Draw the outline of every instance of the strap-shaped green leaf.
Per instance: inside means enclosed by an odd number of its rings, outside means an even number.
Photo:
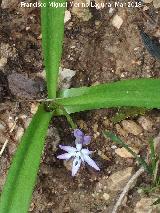
[[[39,166],[41,154],[44,146],[45,137],[49,122],[53,113],[45,112],[41,104],[38,111],[33,118],[31,123],[29,127],[26,131],[18,148],[12,164],[10,168],[4,188],[1,196],[0,203],[0,213],[26,213],[28,210],[32,193],[36,178],[37,173]],[[56,96],[57,81],[60,61],[61,57],[62,50],[62,46],[64,31],[64,20],[65,0],[52,0],[50,1],[46,0],[42,0],[43,5],[41,9],[42,36],[42,43],[44,55],[46,74],[47,78],[48,96],[50,98],[55,98]],[[57,8],[56,7],[52,7],[52,3],[59,4]],[[64,5],[59,5],[62,3]]]
[[[44,146],[45,137],[52,114],[44,111],[43,106],[40,106],[38,111],[33,118],[31,123],[27,129],[18,148],[15,156],[11,165],[3,191],[1,196],[0,203],[0,213],[27,213],[32,195],[32,193],[35,183],[40,161],[41,154]]]
[[[41,17],[42,43],[44,59],[44,63],[46,71],[47,84],[48,92],[48,97],[51,98],[57,97],[56,96],[57,82],[59,67],[62,51],[62,47],[64,32],[64,18],[65,4],[65,0],[49,0],[51,1],[46,0],[42,0],[42,3],[47,6],[45,7],[44,5],[41,9]],[[57,5],[59,7],[52,7],[52,3]]]
[[[59,98],[57,99],[57,103],[62,104],[65,108],[68,113],[72,113],[77,112],[94,109],[125,106],[133,106],[151,108],[160,108],[160,79],[138,79],[134,80],[127,80],[111,83],[94,86],[88,87],[77,88],[67,89],[59,93]]]

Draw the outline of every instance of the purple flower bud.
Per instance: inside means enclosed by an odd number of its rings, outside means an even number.
[[[88,145],[90,143],[91,139],[91,137],[86,135],[84,135],[84,134],[81,130],[77,129],[74,130],[74,135],[76,139],[75,138],[75,142],[76,144],[80,143],[84,145]]]
[[[74,130],[74,135],[76,138],[79,137],[83,137],[84,135],[84,134],[81,130],[77,129]]]

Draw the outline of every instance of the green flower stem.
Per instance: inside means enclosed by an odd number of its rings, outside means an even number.
[[[63,115],[65,116],[70,125],[71,125],[72,129],[76,129],[77,127],[77,125],[73,122],[72,117],[71,117],[63,106],[64,105],[58,104],[54,99],[53,101],[51,100],[49,101],[48,101],[44,103],[46,108],[50,111],[53,111],[55,116],[58,114]]]
[[[73,122],[72,117],[70,116],[62,105],[58,105],[60,110],[62,110],[63,114],[67,119],[67,120],[71,126],[73,130],[74,129],[77,129],[77,125]]]

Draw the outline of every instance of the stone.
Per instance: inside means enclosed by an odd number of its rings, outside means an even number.
[[[148,6],[144,6],[143,9],[143,11],[145,11],[149,10],[149,7]]]
[[[109,194],[105,193],[103,195],[104,200],[107,200],[105,201],[109,200],[110,196]]]
[[[107,189],[108,189],[112,191],[117,191],[122,190],[129,180],[131,176],[133,168],[131,167],[129,167],[125,169],[112,174],[107,180]]]
[[[154,0],[143,0],[144,3],[150,3]]]
[[[123,129],[127,131],[127,132],[132,134],[136,136],[137,135],[141,134],[143,131],[142,127],[133,121],[129,120],[123,120],[121,123],[123,127]]]
[[[136,207],[135,205],[134,212],[137,213],[150,213],[154,212],[152,213],[156,212],[154,213],[158,212],[156,213],[160,212],[160,204],[156,205],[151,205],[157,200],[154,198],[149,197],[151,198],[146,197],[148,198],[143,197],[145,198],[141,198],[141,200],[137,202]]]
[[[62,89],[66,89],[70,87],[71,83],[71,79],[75,76],[76,72],[76,71],[64,68],[62,69],[61,67],[59,70],[59,77],[60,75],[59,80],[59,87]]]
[[[64,19],[64,23],[68,22],[71,18],[71,14],[70,11],[66,10],[65,13]]]
[[[7,58],[0,58],[0,69],[2,69],[7,63]]]
[[[84,21],[89,21],[87,20],[91,19],[92,16],[89,10],[89,7],[82,7],[82,3],[85,4],[86,4],[86,1],[84,0],[74,0],[74,5],[71,12],[79,18]]]
[[[31,122],[32,118],[30,117],[28,118],[26,118],[24,122],[24,125],[25,129],[28,127]]]
[[[115,15],[112,20],[112,25],[118,29],[120,29],[121,25],[123,24],[123,20],[119,15]]]
[[[37,98],[38,93],[39,95],[39,90],[38,85],[35,81],[27,77],[26,75],[17,73],[13,73],[13,74],[8,75],[8,82],[9,88],[12,94],[18,98],[25,99],[32,99]]]
[[[24,133],[24,129],[22,127],[18,127],[15,137],[15,140],[20,141],[20,140],[22,137]]]
[[[118,133],[123,136],[126,137],[127,137],[128,133],[118,124],[115,125],[115,126]]]
[[[134,156],[123,147],[121,148],[117,148],[115,151],[116,154],[123,158],[134,158]],[[137,155],[139,151],[136,149],[131,148]]]
[[[2,59],[3,58],[7,58],[5,59],[12,58],[13,59],[17,57],[17,51],[15,47],[13,46],[11,46],[7,43],[1,43],[0,50]]]
[[[15,122],[14,118],[11,116],[9,116],[7,123],[8,121],[8,126],[10,130],[13,126]]]
[[[153,4],[156,9],[160,8],[160,0],[154,0],[153,3]]]
[[[34,114],[37,112],[39,104],[31,103],[31,113]]]
[[[147,117],[143,116],[141,116],[138,120],[139,124],[141,125],[144,130],[148,131],[152,131],[153,123],[151,119]]]
[[[117,146],[116,145],[112,145],[111,148],[112,149],[117,149]]]

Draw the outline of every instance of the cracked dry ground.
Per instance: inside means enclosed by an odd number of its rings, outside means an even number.
[[[138,115],[133,118],[128,118],[115,124],[112,119],[120,109],[107,109],[105,110],[95,110],[88,112],[78,113],[73,116],[78,125],[87,134],[92,135],[92,142],[89,148],[96,151],[94,154],[94,158],[101,168],[100,172],[96,172],[90,168],[86,167],[81,169],[77,177],[72,178],[70,173],[70,162],[66,163],[56,159],[56,155],[60,153],[57,147],[58,144],[70,144],[73,140],[69,126],[64,118],[57,118],[52,120],[49,130],[33,197],[29,212],[36,213],[40,212],[45,213],[92,213],[105,212],[110,213],[121,191],[128,180],[131,176],[138,168],[136,160],[120,147],[116,147],[111,141],[104,138],[101,132],[105,129],[113,131],[118,135],[135,150],[145,156],[148,145],[148,139],[158,137],[160,126],[160,111],[156,109],[144,112],[143,115]],[[160,78],[160,62],[151,57],[142,44],[137,25],[143,26],[146,32],[160,38],[159,18],[159,9],[155,9],[151,3],[144,6],[140,9],[136,8],[117,8],[109,12],[109,8],[98,10],[94,8],[86,9],[85,11],[68,8],[72,16],[65,25],[65,32],[63,56],[61,64],[62,68],[68,69],[76,71],[73,78],[67,73],[60,85],[63,86],[67,81],[67,85],[71,87],[88,86],[106,82],[110,82],[125,79],[132,79],[144,77],[148,78],[152,77],[156,78]],[[3,22],[1,27],[0,92],[0,144],[1,148],[6,139],[10,139],[8,145],[0,160],[0,189],[2,189],[11,160],[21,137],[37,108],[37,103],[23,100],[46,97],[46,86],[44,78],[44,67],[42,66],[41,47],[40,20],[40,11],[36,8],[20,8],[17,0],[8,1],[3,0],[1,9]],[[146,175],[142,175],[134,186],[125,198],[119,211],[127,213],[134,212],[144,213],[147,212],[160,212],[157,207],[150,207],[150,203],[155,199],[151,193],[147,196],[142,193],[140,189],[150,184],[150,178]],[[122,18],[123,22],[119,29],[112,25],[112,21],[115,15],[117,15]],[[13,124],[16,118],[19,118],[14,131],[10,135],[9,130]],[[16,100],[22,100],[18,104]]]

